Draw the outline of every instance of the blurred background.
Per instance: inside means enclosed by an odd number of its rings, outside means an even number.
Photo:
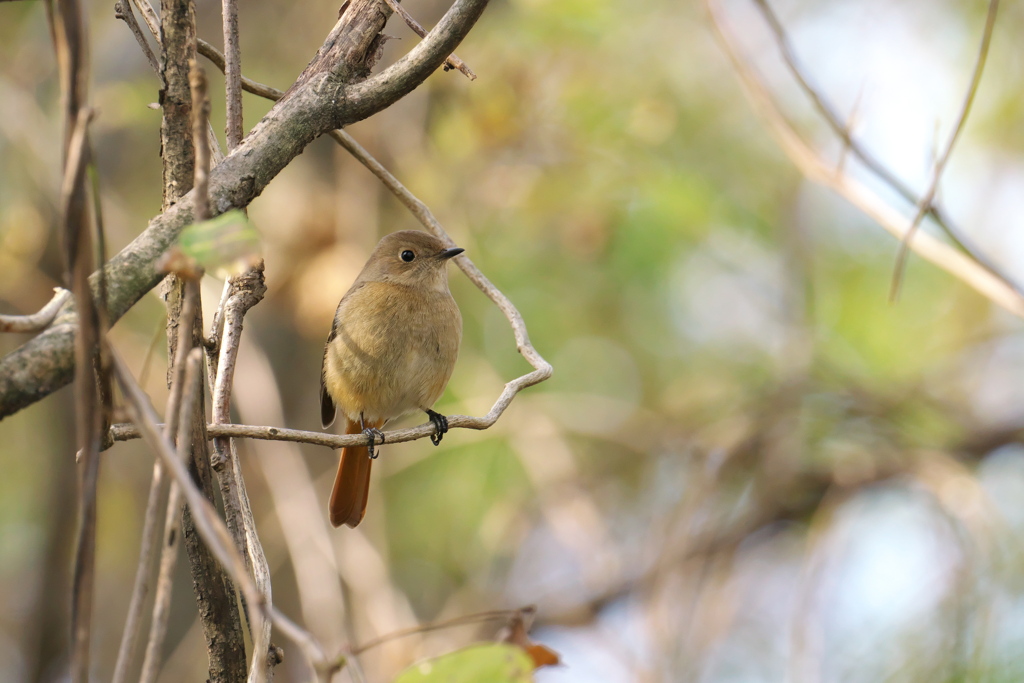
[[[349,130],[434,211],[456,241],[523,313],[535,346],[555,367],[554,379],[522,393],[492,430],[452,432],[436,450],[425,440],[385,448],[376,464],[367,518],[356,530],[330,528],[325,513],[337,455],[324,448],[263,442],[241,444],[246,479],[274,579],[274,603],[332,647],[459,615],[536,604],[535,638],[560,652],[565,666],[538,671],[540,683],[647,681],[1014,681],[1024,679],[1024,382],[1022,323],[943,272],[911,256],[899,301],[888,301],[897,243],[857,210],[798,175],[753,114],[712,32],[702,4],[663,0],[495,0],[458,52],[480,78],[438,72],[404,101]],[[293,162],[249,208],[264,241],[268,295],[247,317],[234,395],[237,421],[318,431],[318,372],[333,310],[381,234],[420,226],[368,171],[324,138]],[[773,3],[814,83],[831,98],[867,148],[920,193],[967,88],[988,3],[977,0],[778,0]],[[71,395],[66,389],[0,423],[0,681],[63,681],[67,675],[68,589],[75,514]],[[42,3],[0,3],[0,312],[32,313],[48,300],[61,272],[56,230],[61,135],[56,70]],[[1015,38],[1024,28],[1022,5],[1004,3],[975,107],[938,194],[956,223],[1008,274],[1024,279],[1024,57]],[[135,237],[160,208],[158,81],[110,3],[91,3],[94,133],[110,253]],[[133,579],[153,455],[140,443],[121,443],[104,454],[101,468],[94,652],[95,680],[110,679]],[[501,313],[454,268],[451,287],[466,320],[462,355],[439,412],[482,415],[508,380],[528,371]],[[338,2],[290,4],[253,0],[241,4],[242,71],[253,79],[287,89],[336,21]],[[808,138],[839,151],[784,69],[751,0],[725,0],[724,20]],[[112,330],[113,340],[161,409],[166,396],[163,304],[153,292]],[[204,680],[207,660],[185,559],[180,558],[162,682]],[[367,681],[387,681],[411,662],[493,636],[494,630],[461,627],[392,641],[359,658]],[[220,45],[219,3],[197,0],[199,36]],[[275,635],[287,651],[277,681],[306,680],[310,674],[297,647]],[[418,39],[392,18],[383,65],[412,47]],[[438,0],[410,0],[407,7],[429,28],[448,5]],[[269,102],[245,95],[247,130],[269,109]],[[208,276],[203,287],[208,322],[222,284]],[[223,129],[223,97],[214,97],[214,128]],[[0,341],[4,354],[26,340],[7,334]]]

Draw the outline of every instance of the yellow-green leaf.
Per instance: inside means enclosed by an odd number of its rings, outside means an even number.
[[[395,679],[394,683],[521,683],[533,683],[533,663],[525,651],[520,647],[503,643],[492,643],[471,646],[445,655],[418,663],[405,670]]]
[[[261,256],[261,241],[259,233],[242,211],[232,210],[212,219],[190,225],[182,231],[178,245],[183,253],[196,261],[208,272],[212,272],[227,276],[239,274],[255,264]]]

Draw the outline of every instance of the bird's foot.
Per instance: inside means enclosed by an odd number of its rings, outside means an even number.
[[[430,435],[430,439],[435,446],[439,445],[444,435],[449,429],[447,417],[432,410],[426,410],[427,415],[435,427],[435,433]]]
[[[385,441],[385,435],[381,430],[371,427],[363,429],[362,433],[368,437],[369,441],[367,446],[370,459],[375,459],[379,456],[375,451],[375,447],[378,443],[382,445]]]

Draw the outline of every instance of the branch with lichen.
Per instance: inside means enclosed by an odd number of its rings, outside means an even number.
[[[322,134],[366,118],[386,108],[411,91],[438,69],[470,30],[486,6],[488,0],[457,0],[426,38],[388,68],[368,78],[369,65],[375,55],[380,32],[390,10],[378,0],[352,0],[315,56],[293,85],[229,156],[210,171],[210,209],[215,216],[234,208],[245,208],[305,147]],[[48,329],[0,361],[0,420],[71,382],[74,364],[72,351],[76,320],[66,305]],[[116,321],[162,278],[155,265],[160,256],[175,242],[183,229],[194,221],[194,193],[190,192],[166,211],[152,219],[144,231],[105,265],[110,322]],[[100,279],[96,272],[89,280],[96,296]]]

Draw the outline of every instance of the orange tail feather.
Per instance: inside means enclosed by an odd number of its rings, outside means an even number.
[[[345,524],[353,528],[359,524],[365,514],[367,503],[372,461],[369,457],[368,449],[365,445],[341,449],[340,461],[329,504],[329,515],[331,523],[335,527]],[[357,434],[362,432],[359,424],[346,420],[346,434]],[[378,428],[383,426],[383,421],[366,426]]]

